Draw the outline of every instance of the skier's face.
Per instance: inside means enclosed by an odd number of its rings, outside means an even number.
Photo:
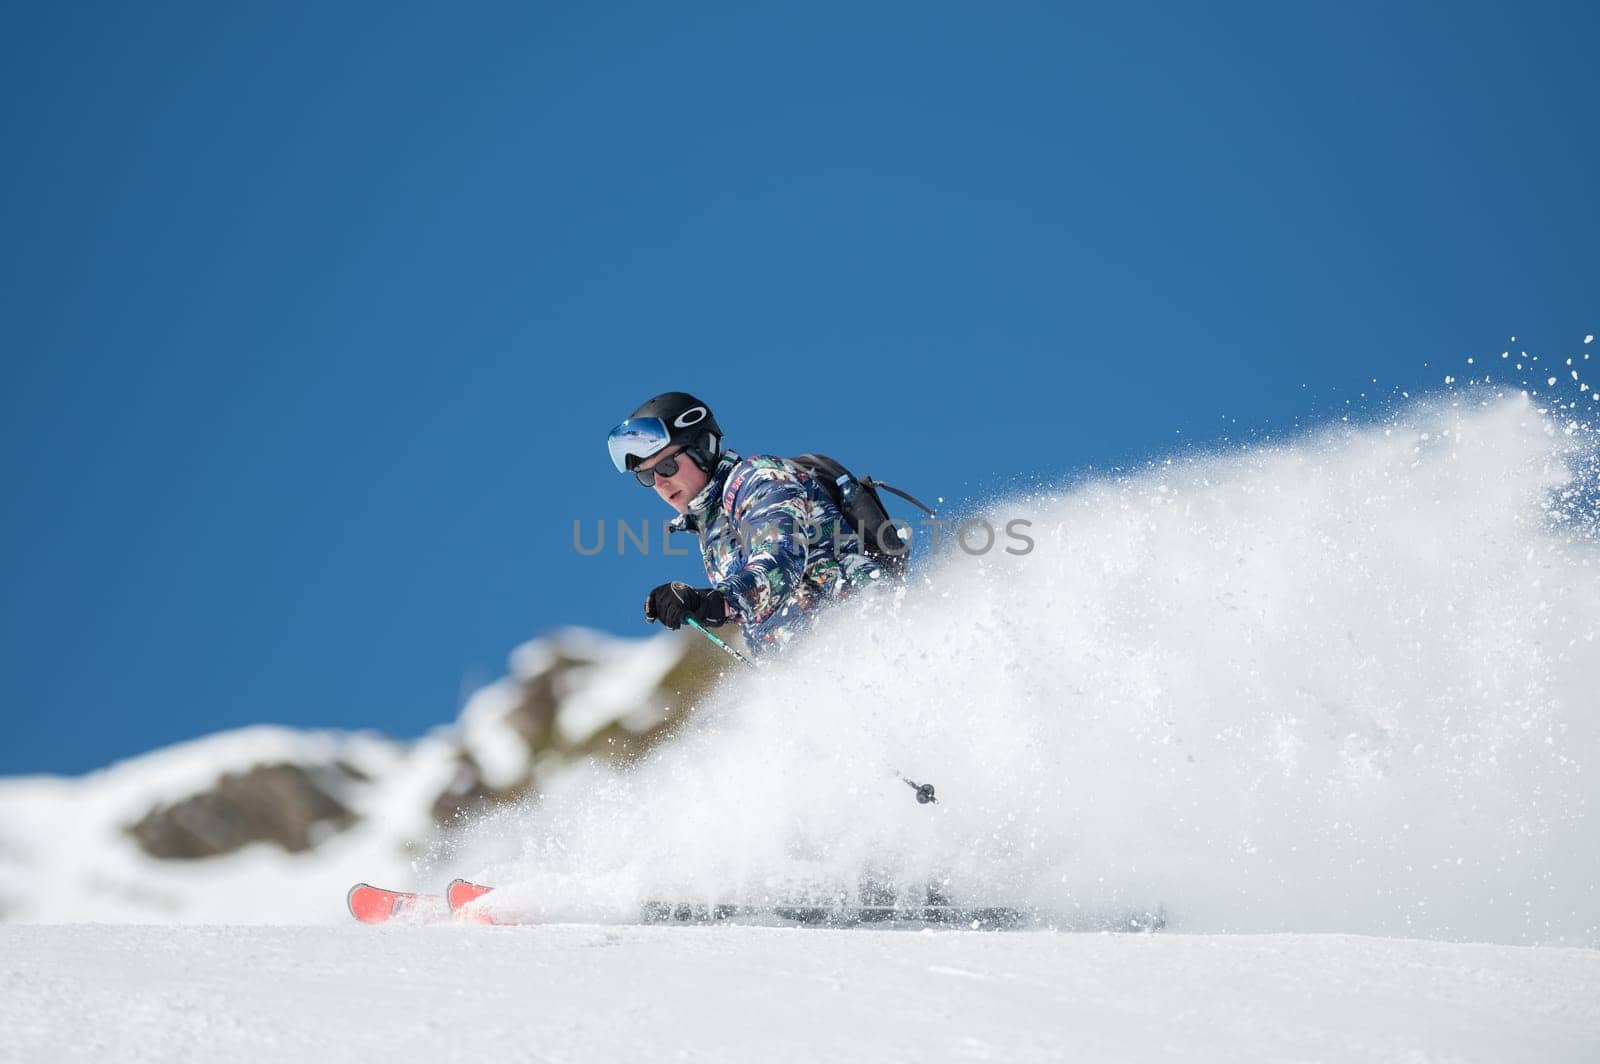
[[[683,455],[683,449],[679,448],[653,457],[647,462],[640,463],[638,469],[653,469],[657,464],[670,457],[677,457],[677,472],[670,476],[657,475],[654,482],[654,491],[680,514],[687,512],[688,504],[708,483],[709,477],[692,461]]]

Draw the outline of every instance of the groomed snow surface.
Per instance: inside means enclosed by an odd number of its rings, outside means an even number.
[[[558,925],[522,928],[0,925],[0,1061],[367,1060],[388,1064],[535,1061],[1178,1061],[1593,1062],[1600,1059],[1600,952],[1584,949],[1455,944],[1336,935],[1219,936]]]

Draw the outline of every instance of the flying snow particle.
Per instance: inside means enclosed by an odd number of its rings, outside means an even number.
[[[1552,376],[1547,379],[1547,385],[1554,386],[1557,382],[1557,377]]]

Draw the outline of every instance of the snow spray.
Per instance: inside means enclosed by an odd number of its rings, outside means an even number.
[[[1600,554],[1594,433],[1525,395],[1479,387],[1409,407],[1374,425],[1333,427],[1286,443],[1157,462],[1140,473],[1006,499],[993,512],[1031,519],[1036,548],[1023,557],[954,555],[923,566],[906,587],[839,606],[806,642],[753,670],[735,669],[681,737],[629,773],[583,775],[494,830],[522,841],[517,856],[488,862],[483,874],[538,917],[625,918],[649,898],[747,902],[849,890],[864,882],[914,900],[933,884],[953,902],[1028,906],[1045,923],[1081,911],[1162,906],[1176,931],[1329,931],[1514,942],[1600,943]],[[915,806],[881,765],[938,780],[940,805]]]

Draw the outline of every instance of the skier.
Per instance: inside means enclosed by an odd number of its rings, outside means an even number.
[[[722,431],[707,405],[685,392],[668,392],[650,399],[611,431],[607,445],[618,472],[631,473],[679,513],[668,529],[697,532],[709,587],[695,588],[678,581],[653,587],[645,602],[645,618],[676,630],[689,618],[709,628],[736,620],[753,652],[787,643],[820,607],[882,577],[881,567],[861,549],[860,540],[822,487],[784,459],[767,456],[743,457],[723,446]]]

